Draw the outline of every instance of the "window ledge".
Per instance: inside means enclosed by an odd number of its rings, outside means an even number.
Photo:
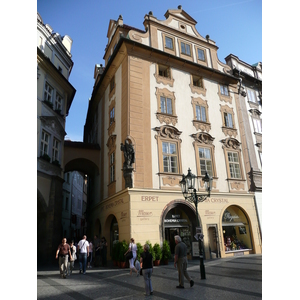
[[[177,116],[165,114],[163,113],[157,112],[156,117],[157,115],[157,119],[160,121],[161,125],[162,123],[166,123],[167,125],[172,124],[174,127],[177,124],[178,120]]]

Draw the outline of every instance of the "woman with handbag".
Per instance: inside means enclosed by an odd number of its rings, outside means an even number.
[[[133,269],[136,273],[138,277],[139,275],[139,273],[137,269],[135,268],[134,263],[135,260],[137,255],[137,246],[134,242],[134,239],[132,238],[131,237],[129,247],[126,253],[124,254],[129,261],[130,265],[130,275],[132,275],[132,271]]]

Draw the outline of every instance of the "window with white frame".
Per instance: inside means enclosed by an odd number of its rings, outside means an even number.
[[[57,161],[59,162],[59,152],[60,142],[55,138],[53,138],[52,156],[52,162]]]
[[[232,114],[227,112],[224,112],[224,118],[225,126],[229,128],[233,128],[233,123]]]
[[[53,87],[51,85],[50,86],[48,82],[45,82],[44,98],[44,101],[47,101],[52,102],[53,91]]]
[[[161,113],[169,114],[171,115],[173,114],[172,105],[172,100],[173,99],[162,96],[160,96]]]
[[[56,110],[60,110],[61,112],[62,108],[62,96],[58,93],[56,93],[56,96],[54,108]]]
[[[163,162],[163,168],[164,172],[173,173],[178,173],[178,158],[177,145],[176,143],[166,142],[162,142]]]
[[[250,102],[252,102],[256,103],[257,101],[256,94],[254,90],[248,89],[247,88],[248,98]]]
[[[171,38],[167,36],[165,36],[165,47],[169,49],[172,49],[173,51],[174,47],[173,42],[173,38]]]
[[[203,49],[197,48],[198,58],[198,60],[205,61],[205,54]]]
[[[207,122],[205,121],[207,121],[206,114],[206,108],[203,106],[197,105],[195,106],[196,110],[196,119],[199,121]]]
[[[253,118],[253,123],[255,132],[258,133],[262,133],[262,121],[261,119]]]
[[[220,85],[220,92],[222,95],[229,96],[228,87],[229,86],[224,85]]]
[[[49,145],[50,136],[47,132],[43,130],[42,133],[41,141],[40,152],[40,156],[47,155],[48,155]]]
[[[180,43],[181,50],[181,54],[183,54],[191,56],[191,49],[190,45],[183,42]]]
[[[201,175],[204,176],[205,176],[206,172],[211,176],[213,176],[212,166],[212,162],[211,151],[209,148],[199,147],[198,148],[198,152],[199,156],[200,166]]]
[[[231,176],[229,177],[238,179],[242,178],[241,175],[239,159],[239,156],[237,152],[229,152],[228,150],[227,154],[228,156],[228,160],[230,175]]]

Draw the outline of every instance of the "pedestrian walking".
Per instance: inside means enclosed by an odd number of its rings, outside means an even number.
[[[124,255],[126,256],[127,253],[131,251],[133,256],[130,260],[129,258],[130,270],[130,275],[132,275],[132,271],[133,269],[136,273],[138,277],[139,276],[139,272],[138,271],[135,267],[134,262],[136,258],[137,254],[137,246],[134,241],[134,238],[131,238],[130,241],[129,247],[127,251]]]
[[[68,275],[72,274],[72,272],[74,268],[74,263],[77,258],[76,252],[76,248],[74,244],[74,243],[73,239],[70,244],[70,248],[71,256],[69,259],[68,268],[69,272]]]
[[[93,245],[92,240],[90,240],[89,245],[89,256],[87,260],[88,262],[88,266],[86,267],[91,268],[92,268],[92,264],[93,252],[93,247],[94,249]]]
[[[87,240],[86,239],[86,235],[84,235],[82,239],[83,240],[80,240],[77,246],[77,248],[79,255],[79,265],[80,271],[79,270],[80,275],[83,271],[83,274],[86,274],[87,259],[89,255],[89,244]]]
[[[187,247],[185,243],[181,241],[181,239],[179,235],[177,235],[174,237],[176,245],[175,248],[174,266],[176,269],[176,263],[177,265],[179,284],[176,288],[184,288],[184,276],[190,283],[190,287],[194,286],[194,281],[192,280],[191,279],[187,271],[187,262],[188,264],[187,257]]]
[[[99,241],[95,248],[95,258],[94,265],[95,267],[99,267],[100,266],[101,254],[100,242]]]
[[[56,259],[58,258],[59,267],[60,273],[60,277],[65,279],[68,273],[68,259],[69,255],[71,257],[70,247],[69,244],[65,243],[67,242],[67,239],[63,237],[62,242],[58,247],[56,253]]]
[[[145,296],[148,296],[153,294],[153,291],[151,278],[153,271],[153,258],[151,253],[149,253],[149,248],[150,248],[148,244],[145,244],[143,248],[145,252],[141,253],[140,261],[140,265],[142,269],[142,274],[144,278],[145,288]]]

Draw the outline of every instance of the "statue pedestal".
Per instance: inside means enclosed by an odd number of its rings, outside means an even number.
[[[125,180],[125,188],[132,188],[133,186],[133,174],[132,174],[134,169],[133,167],[127,166],[125,168],[124,166],[122,170],[123,172],[123,176]]]

